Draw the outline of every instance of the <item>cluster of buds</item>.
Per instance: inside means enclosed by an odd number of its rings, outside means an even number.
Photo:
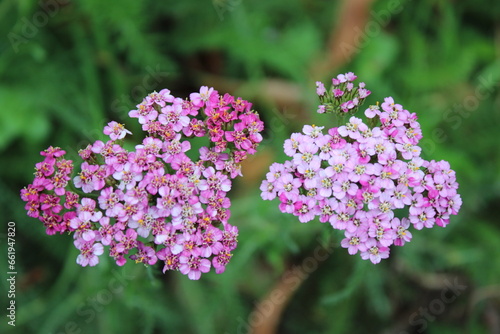
[[[52,147],[41,153],[46,159],[37,165],[34,182],[20,192],[29,216],[39,218],[44,224],[47,234],[73,232],[75,247],[81,250],[76,262],[83,266],[97,264],[105,246],[109,246],[109,254],[121,267],[129,259],[152,266],[159,260],[164,262],[164,270],[178,270],[192,279],[198,279],[213,266],[217,274],[223,272],[237,245],[238,229],[227,222],[230,216],[230,201],[227,195],[232,186],[232,179],[241,175],[240,163],[249,155],[254,154],[262,138],[263,123],[247,101],[226,94],[222,96],[214,88],[202,87],[199,93],[193,93],[185,100],[172,96],[167,89],[149,94],[128,116],[138,119],[146,135],[141,144],[135,146],[135,150],[129,151],[122,146],[125,136],[131,134],[123,125],[113,121],[104,128],[104,134],[110,137],[106,142],[97,140],[78,153],[83,160],[78,175],[73,178],[74,187],[81,190],[81,194],[68,190],[70,177],[73,167],[72,162],[64,159],[64,150]],[[189,137],[208,137],[208,146],[201,147],[197,159],[192,157]]]
[[[294,133],[284,144],[284,153],[292,159],[281,163],[273,163],[261,186],[263,200],[279,199],[281,212],[295,215],[303,224],[318,217],[321,223],[329,222],[334,229],[343,231],[345,237],[340,243],[352,255],[359,253],[363,259],[369,259],[374,263],[379,263],[381,259],[388,258],[391,245],[401,246],[412,239],[411,227],[418,230],[436,225],[444,227],[449,223],[450,215],[457,215],[461,205],[461,196],[457,193],[458,185],[454,172],[447,161],[426,161],[420,157],[421,149],[418,144],[422,136],[416,114],[406,110],[388,96],[379,108],[378,104],[366,109],[365,114],[370,123],[379,125],[370,127],[359,118],[351,116],[347,124],[329,129],[327,133],[323,133],[324,127],[305,125],[302,133]],[[345,95],[336,92],[338,83],[345,84],[350,94],[349,99],[357,108],[361,100],[369,94],[362,84],[353,96],[352,81],[356,78],[351,72],[333,79],[333,89],[326,95],[323,85],[319,85],[318,94],[324,105],[336,107],[339,114],[344,113],[345,102],[337,101]]]
[[[365,82],[360,82],[356,88],[353,83],[358,77],[351,72],[345,74],[340,74],[335,78],[332,79],[332,86],[328,91],[322,82],[318,81],[316,83],[316,91],[321,103],[318,107],[317,113],[329,113],[352,114],[356,113],[358,109],[363,103],[366,98],[372,93],[365,88]]]

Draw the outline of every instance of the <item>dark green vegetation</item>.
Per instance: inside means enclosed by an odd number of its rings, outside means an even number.
[[[1,262],[2,310],[6,308],[7,221],[16,221],[16,328],[9,326],[2,311],[0,333],[249,333],[249,326],[260,326],[259,333],[276,321],[276,333],[497,333],[500,320],[500,209],[500,161],[498,131],[500,120],[500,13],[498,1],[368,1],[355,10],[346,9],[342,2],[273,0],[269,1],[226,0],[200,1],[52,1],[40,2],[4,0],[0,4],[0,148]],[[81,268],[75,263],[76,253],[69,235],[46,236],[40,222],[25,215],[18,191],[32,180],[33,165],[40,160],[39,152],[50,145],[60,146],[76,158],[76,150],[102,137],[101,128],[111,120],[122,122],[135,134],[140,132],[136,122],[126,115],[149,91],[169,88],[176,96],[184,96],[206,84],[252,101],[267,125],[265,140],[232,191],[232,223],[240,229],[239,246],[224,275],[207,274],[194,283],[178,273],[161,274],[161,268],[130,264],[118,269],[105,255],[97,268]],[[391,258],[375,266],[339,247],[341,236],[317,221],[304,224],[279,212],[276,202],[263,202],[259,195],[259,185],[271,161],[283,160],[282,141],[306,123],[329,126],[328,116],[316,115],[315,81],[353,70],[373,93],[369,104],[388,95],[419,116],[424,135],[422,143],[425,158],[449,161],[457,176],[464,204],[459,215],[452,217],[449,227],[415,232],[411,244],[392,250]],[[330,242],[330,255],[320,247]]]

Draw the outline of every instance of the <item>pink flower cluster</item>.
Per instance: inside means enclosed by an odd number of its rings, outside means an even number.
[[[237,245],[238,229],[227,222],[230,216],[230,201],[227,195],[232,186],[232,179],[241,174],[240,164],[249,154],[253,154],[262,138],[263,123],[256,112],[251,110],[251,103],[227,94],[221,96],[214,88],[202,87],[199,93],[193,93],[185,100],[172,96],[167,89],[149,94],[128,116],[138,119],[146,135],[141,144],[135,146],[135,150],[127,150],[121,145],[125,136],[131,133],[121,124],[111,121],[103,130],[110,139],[105,142],[99,140],[79,152],[82,159],[81,170],[73,179],[74,186],[83,192],[81,196],[66,189],[73,167],[63,156],[65,152],[58,148],[50,148],[41,154],[47,158],[38,164],[34,182],[21,191],[22,199],[28,202],[26,208],[30,216],[39,218],[47,228],[47,234],[74,232],[74,245],[81,251],[76,262],[83,266],[97,264],[105,246],[109,246],[109,254],[120,267],[129,259],[153,266],[159,260],[164,262],[163,270],[178,270],[192,279],[198,279],[213,266],[216,273],[223,273]],[[200,147],[198,160],[192,159],[190,137],[208,137],[209,146]]]
[[[279,199],[281,212],[295,215],[304,224],[318,217],[321,223],[329,222],[334,229],[342,230],[345,237],[340,243],[352,255],[359,252],[362,258],[377,263],[389,256],[390,245],[402,246],[412,238],[410,226],[418,230],[436,225],[444,227],[449,223],[450,215],[456,215],[462,205],[455,174],[447,161],[426,161],[420,157],[421,148],[417,145],[422,136],[416,114],[409,112],[388,96],[380,106],[370,106],[365,112],[366,117],[380,126],[369,127],[359,118],[352,116],[347,124],[329,129],[327,134],[323,133],[324,127],[305,125],[302,133],[294,133],[284,144],[284,153],[292,159],[282,163],[273,163],[261,187],[263,200]]]
[[[354,114],[363,103],[366,98],[372,93],[365,88],[365,82],[360,82],[356,88],[353,83],[357,76],[351,72],[345,74],[340,74],[335,78],[332,79],[332,86],[328,91],[322,82],[318,81],[316,83],[316,91],[321,103],[318,107],[317,113],[334,113],[345,114],[347,113]]]
[[[43,222],[47,234],[52,235],[57,232],[62,233],[70,230],[69,223],[76,216],[74,210],[78,205],[79,195],[66,189],[71,178],[70,176],[74,168],[71,160],[64,159],[65,152],[59,148],[50,147],[40,154],[45,157],[44,161],[37,163],[35,167],[35,178],[32,184],[21,190],[21,197],[26,203],[25,207],[28,216],[38,219]]]

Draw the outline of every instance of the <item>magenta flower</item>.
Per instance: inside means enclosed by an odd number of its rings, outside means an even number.
[[[341,200],[348,195],[352,196],[356,195],[358,188],[357,184],[349,180],[349,175],[346,173],[341,173],[336,176],[335,180],[332,185],[333,194],[337,199]]]
[[[275,185],[266,180],[264,180],[261,185],[260,188],[261,192],[262,191],[261,195],[262,199],[267,200],[271,200],[275,198],[276,196],[276,194]],[[298,194],[298,189],[297,192]]]
[[[284,192],[279,195],[280,203],[279,208],[281,212],[286,213],[294,213],[294,212],[299,210],[302,205],[303,204],[298,201],[299,195],[297,194]]]
[[[188,275],[189,279],[194,280],[198,280],[202,273],[207,273],[210,269],[212,263],[208,260],[193,256],[187,256],[181,255],[179,258],[179,269],[182,274]]]
[[[378,263],[383,259],[385,259],[389,257],[389,248],[387,247],[381,246],[381,245],[377,243],[375,239],[367,239],[369,240],[365,242],[365,246],[366,250],[361,252],[361,255],[362,259],[369,259],[372,263],[376,264]]]
[[[119,242],[116,246],[117,251],[121,253],[125,253],[136,246],[137,244],[137,238],[138,234],[137,233],[134,229],[130,228],[128,229],[127,229],[125,235],[120,229],[115,235],[115,240]]]
[[[132,134],[129,130],[125,129],[123,124],[118,123],[114,121],[112,121],[106,126],[105,126],[103,131],[104,133],[105,134],[110,136],[111,140],[116,141],[114,140],[123,139],[126,135],[127,134]]]
[[[44,151],[40,152],[40,155],[50,158],[51,157],[57,158],[60,157],[67,153],[65,151],[58,147],[53,147],[51,146]]]
[[[219,274],[224,272],[228,263],[232,256],[232,252],[231,254],[229,250],[224,249],[221,251],[213,258],[212,263],[216,273]]]
[[[298,152],[293,156],[294,160],[294,163],[298,164],[303,162],[306,163],[310,163],[313,159],[318,151],[319,148],[311,141],[312,142],[306,141],[299,143],[298,150]]]
[[[141,168],[136,164],[127,162],[123,167],[123,169],[114,173],[112,177],[116,180],[121,181],[118,187],[121,190],[134,188],[138,181],[142,180],[143,176]]]
[[[97,165],[90,165],[85,161],[81,166],[82,169],[79,175],[72,180],[77,188],[81,188],[83,192],[88,193],[94,190],[100,190],[102,183],[102,179],[98,176],[99,168],[101,168]]]
[[[163,248],[156,253],[158,259],[164,261],[164,265],[163,272],[164,273],[168,270],[179,270],[180,263],[179,262],[179,255],[170,253],[168,249],[169,248]]]
[[[298,195],[299,193],[299,189],[301,186],[301,181],[293,176],[293,175],[287,172],[288,173],[283,173],[280,177],[273,182],[265,181],[269,190],[269,185],[271,185],[273,190],[281,194],[283,192],[292,193]],[[327,177],[326,173],[324,177]]]
[[[206,86],[202,86],[199,93],[191,93],[190,95],[190,99],[193,105],[200,107],[204,106],[204,102],[207,102],[214,91],[214,89],[213,88],[209,88]]]
[[[116,217],[121,210],[122,210],[123,206],[120,202],[123,198],[123,192],[119,189],[115,191],[111,186],[102,190],[98,198],[99,206],[102,210],[106,210],[105,215],[109,217]]]
[[[341,245],[343,248],[347,248],[350,255],[354,255],[359,251],[364,252],[366,251],[366,247],[365,243],[367,239],[367,235],[364,233],[353,233],[346,231],[345,232],[345,237],[346,238],[341,241]]]
[[[208,258],[213,254],[217,254],[224,249],[224,248],[221,242],[223,234],[221,230],[215,227],[209,226],[205,232],[201,234],[201,256]]]
[[[99,262],[99,256],[103,254],[103,247],[101,243],[94,243],[91,241],[85,241],[80,239],[76,239],[74,243],[76,248],[80,250],[80,254],[78,256],[76,261],[79,265],[84,266],[96,266]]]
[[[146,246],[141,242],[138,242],[137,245],[138,252],[137,253],[130,256],[130,259],[134,260],[137,263],[144,263],[150,265],[154,265],[157,261],[157,257],[154,249],[150,247]]]
[[[228,192],[231,188],[231,182],[226,175],[219,171],[216,172],[213,167],[209,167],[202,172],[206,180],[202,180],[198,186],[199,189],[202,190],[202,197],[209,197],[216,193],[224,193]]]
[[[394,245],[398,246],[402,246],[407,242],[411,241],[412,236],[411,232],[407,230],[409,229],[410,223],[409,219],[405,218],[401,219],[397,218],[393,218],[393,219],[391,224],[394,231],[395,229],[397,238],[394,239]]]
[[[232,142],[235,144],[236,148],[242,150],[251,151],[252,149],[252,142],[242,130],[246,127],[243,123],[239,123],[235,125],[235,130],[237,131],[226,131],[225,133],[226,137],[225,137],[228,142]]]
[[[174,101],[174,105],[167,105],[161,109],[161,113],[158,117],[159,122],[164,125],[170,125],[175,132],[179,132],[188,125],[190,121],[189,117],[183,114],[182,101]]]
[[[326,90],[322,82],[318,81],[316,81],[316,87],[317,87],[316,91],[317,95],[321,96],[325,94],[326,92]]]
[[[189,124],[187,125],[189,126],[184,127],[183,130],[184,135],[189,137],[194,135],[196,137],[200,137],[205,136],[206,132],[206,128],[204,122],[200,120],[195,119],[191,119]]]
[[[316,200],[303,196],[299,196],[299,200],[296,202],[294,215],[298,216],[301,223],[305,223],[310,221],[313,220],[316,214],[317,210],[316,204]]]
[[[330,221],[330,220],[334,214],[335,214],[338,207],[338,202],[336,199],[332,198],[327,198],[330,196],[326,196],[325,199],[323,199],[319,200],[318,209],[316,209],[320,212],[320,216],[319,219],[321,223],[324,223]]]
[[[367,130],[368,128],[362,121],[362,120],[353,116],[345,126],[342,126],[338,128],[338,132],[342,137],[346,137],[348,136],[353,139],[357,139],[361,136],[360,131],[362,132]]]
[[[145,124],[153,121],[157,119],[158,113],[154,108],[153,106],[144,104],[139,104],[137,107],[138,109],[130,111],[129,113],[129,117],[134,118],[138,118],[139,123],[141,124]],[[163,104],[165,103],[162,100]]]
[[[163,148],[164,153],[165,152],[162,156],[162,158],[166,163],[170,163],[176,155],[178,155],[188,151],[191,149],[191,145],[189,141],[185,141],[181,142],[177,138],[169,142],[166,142]]]
[[[159,189],[164,186],[168,186],[167,185],[171,175],[165,174],[164,168],[160,166],[160,168],[152,170],[147,173],[139,184],[139,188],[147,190],[148,193],[152,195],[156,195]],[[143,174],[140,174],[141,179]]]
[[[46,194],[41,194],[39,200],[41,207],[40,207],[42,211],[46,212],[59,213],[63,208],[63,207],[60,203],[61,198],[57,196]]]
[[[430,228],[434,225],[435,219],[435,210],[431,207],[429,206],[421,209],[419,214],[417,215],[410,215],[410,221],[413,225],[415,229],[420,230],[424,227],[429,228]]]

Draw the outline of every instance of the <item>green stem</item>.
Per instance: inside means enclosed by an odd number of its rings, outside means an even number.
[[[346,118],[347,114],[342,112],[341,115],[339,112],[335,112],[333,113],[332,114],[333,118],[333,122],[332,122],[334,127],[339,127],[346,124]]]

